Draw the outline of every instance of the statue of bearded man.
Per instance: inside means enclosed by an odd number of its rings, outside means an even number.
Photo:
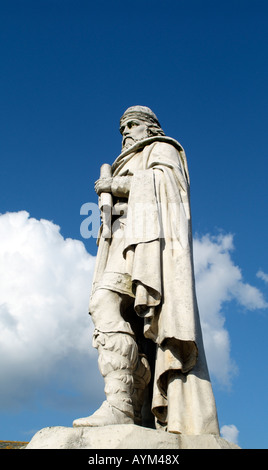
[[[127,109],[120,120],[120,131],[122,135],[122,152],[111,166],[111,175],[97,180],[95,189],[100,198],[103,193],[109,194],[112,202],[111,236],[104,235],[104,222],[101,228],[98,243],[98,251],[89,309],[94,324],[93,345],[99,352],[99,369],[104,378],[106,399],[98,410],[91,416],[75,420],[73,426],[100,426],[131,423],[162,429],[169,432],[189,434],[219,434],[216,408],[205,356],[195,289],[193,262],[188,168],[185,153],[179,142],[165,135],[156,116],[148,107],[134,106]]]

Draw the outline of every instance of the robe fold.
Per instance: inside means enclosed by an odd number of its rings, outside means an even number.
[[[184,150],[178,142],[166,136],[157,136],[140,141],[121,154],[112,165],[112,172],[115,182],[117,177],[131,177],[131,184],[127,204],[127,209],[113,224],[112,239],[105,239],[100,235],[96,266],[94,275],[92,295],[97,288],[103,287],[130,295],[134,298],[134,307],[136,314],[144,319],[144,336],[152,340],[156,345],[156,354],[152,406],[152,411],[156,418],[157,426],[164,427],[169,431],[190,434],[199,434],[206,433],[219,434],[218,422],[215,403],[206,362],[195,289],[193,259],[189,180],[186,156]]]

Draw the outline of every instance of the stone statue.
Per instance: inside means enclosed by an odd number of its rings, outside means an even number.
[[[98,250],[89,309],[94,325],[93,344],[99,352],[99,369],[104,378],[106,399],[98,410],[91,416],[75,420],[73,426],[100,426],[131,423],[163,430],[174,433],[219,435],[216,407],[205,357],[196,296],[194,279],[188,169],[185,152],[179,142],[165,135],[156,116],[148,107],[134,106],[127,109],[120,120],[120,131],[122,135],[122,152],[110,167],[105,164],[100,178],[95,185],[102,213],[102,224],[98,241]]]

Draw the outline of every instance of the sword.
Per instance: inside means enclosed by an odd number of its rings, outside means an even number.
[[[112,211],[113,201],[111,193],[103,192],[100,194],[99,203],[99,207],[101,212],[101,216],[103,225],[102,236],[104,238],[111,238],[111,223]],[[112,175],[111,166],[108,164],[104,164],[101,166],[100,173],[100,178],[104,178],[111,177]]]

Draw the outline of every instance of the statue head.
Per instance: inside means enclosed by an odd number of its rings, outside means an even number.
[[[126,149],[138,141],[143,140],[146,138],[158,135],[165,135],[156,116],[149,107],[141,106],[132,106],[126,110],[120,120],[120,131],[123,137],[122,142],[122,148]]]

